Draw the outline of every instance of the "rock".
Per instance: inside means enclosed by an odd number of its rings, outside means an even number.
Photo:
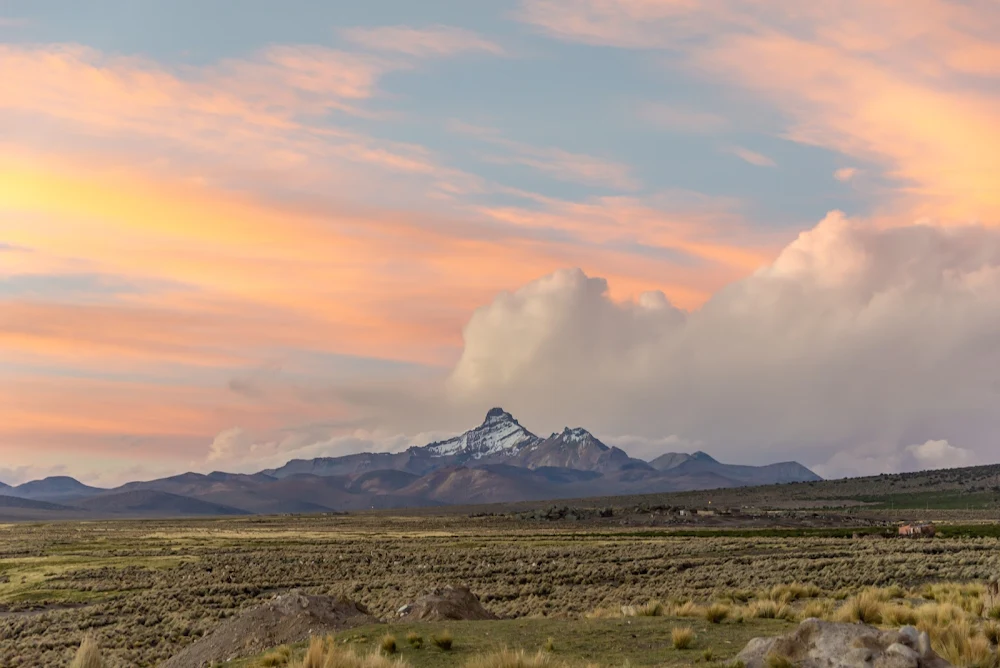
[[[307,639],[310,635],[331,633],[355,626],[377,622],[362,605],[342,597],[321,596],[305,594],[292,589],[221,623],[212,631],[160,665],[160,668],[196,668],[240,657],[251,656],[274,646],[293,643]]]
[[[816,619],[806,619],[790,634],[771,638],[754,638],[735,658],[749,668],[767,668],[769,655],[782,656],[801,668],[949,668],[950,664],[933,652],[925,635],[913,627],[884,631],[868,625],[827,622]]]
[[[410,620],[434,621],[451,620],[490,620],[498,618],[484,608],[477,597],[465,586],[447,586],[435,590],[408,605],[409,610],[404,614],[404,618]]]

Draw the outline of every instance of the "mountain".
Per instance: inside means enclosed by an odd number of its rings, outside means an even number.
[[[64,505],[18,497],[0,495],[0,508],[7,509],[15,508],[19,509],[42,510],[58,510],[63,511],[67,510],[71,511],[76,509]]]
[[[554,433],[549,438],[521,444],[508,457],[512,463],[530,468],[549,467],[557,467],[600,472],[605,472],[630,467],[644,469],[651,469],[648,463],[629,457],[623,450],[605,445],[584,429],[567,427],[560,433]]]
[[[484,422],[477,427],[449,440],[433,443],[423,447],[423,451],[432,456],[454,456],[466,459],[480,459],[497,456],[508,457],[515,455],[527,446],[538,442],[539,438],[522,427],[512,415],[501,408],[493,408],[488,411]]]
[[[652,467],[659,471],[665,471],[673,468],[691,459],[694,455],[686,453],[669,452],[661,455],[653,459],[649,462]]]
[[[100,513],[109,513],[131,515],[172,517],[187,516],[204,516],[245,515],[250,513],[244,510],[166,492],[151,490],[132,490],[115,492],[92,496],[76,504],[79,508]]]
[[[69,477],[46,478],[0,492],[58,506],[9,507],[5,516],[23,517],[45,514],[153,517],[304,513],[587,497],[725,488],[820,479],[795,461],[754,467],[724,464],[704,453],[667,453],[649,462],[631,457],[623,450],[607,445],[585,429],[567,427],[544,438],[524,428],[513,415],[499,407],[490,409],[481,424],[455,437],[394,453],[365,453],[287,462],[284,466],[251,474],[190,472],[151,481],[130,482],[110,491],[89,487]]]
[[[65,476],[53,476],[38,480],[27,482],[12,488],[7,494],[29,499],[48,501],[62,501],[81,498],[101,493],[107,490],[86,485],[71,477]]]
[[[819,476],[800,464],[793,462],[785,462],[761,466],[755,466],[723,464],[703,453],[695,453],[691,458],[665,471],[667,476],[684,476],[704,474],[715,474],[738,484],[728,486],[745,486],[795,482],[806,482],[823,480]]]

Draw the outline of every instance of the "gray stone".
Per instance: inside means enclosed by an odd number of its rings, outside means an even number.
[[[827,622],[816,619],[807,619],[791,633],[773,638],[756,638],[750,641],[736,658],[748,668],[767,668],[769,655],[778,655],[803,668],[949,668],[949,664],[927,647],[923,646],[925,636],[912,627],[895,630],[884,631],[868,625]]]

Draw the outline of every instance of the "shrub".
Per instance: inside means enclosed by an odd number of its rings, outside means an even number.
[[[387,634],[380,639],[380,647],[383,652],[387,654],[395,654],[397,650],[397,642],[395,637],[391,634]]]
[[[729,606],[717,603],[708,607],[705,611],[705,619],[711,623],[717,624],[720,623],[728,617],[730,612]]]
[[[689,648],[693,642],[695,637],[695,633],[691,627],[673,627],[671,634],[672,643],[674,648],[680,650]]]
[[[71,665],[71,668],[104,668],[104,664],[98,643],[94,637],[88,634],[83,640],[77,652]]]
[[[421,649],[423,645],[423,637],[419,634],[411,630],[406,637],[407,642],[415,649]]]
[[[449,631],[444,630],[438,634],[433,634],[431,637],[431,641],[435,646],[444,651],[448,651],[452,649],[453,643],[453,637]]]
[[[1000,620],[1000,604],[992,607],[986,612],[986,616],[991,619]]]
[[[546,641],[544,647],[545,651],[550,652],[555,651],[555,647],[554,638],[550,637]]]

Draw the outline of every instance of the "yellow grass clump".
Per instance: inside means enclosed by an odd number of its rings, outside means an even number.
[[[83,640],[77,652],[71,665],[71,668],[104,668],[104,663],[99,646],[95,638],[91,635],[87,635]]]
[[[674,648],[680,650],[689,648],[692,644],[695,638],[694,630],[690,627],[673,627],[671,634],[672,643]]]
[[[714,603],[705,609],[704,618],[711,623],[717,624],[723,622],[729,615],[732,609],[728,606],[720,603]]]
[[[882,623],[883,619],[884,600],[876,591],[866,590],[855,596],[847,599],[834,615],[836,621],[847,622],[856,622],[877,625]]]
[[[339,646],[331,636],[324,639],[314,636],[311,640],[305,656],[300,663],[295,664],[295,668],[408,668],[409,664],[400,659],[392,659],[378,652],[363,656],[358,654],[351,648]]]

